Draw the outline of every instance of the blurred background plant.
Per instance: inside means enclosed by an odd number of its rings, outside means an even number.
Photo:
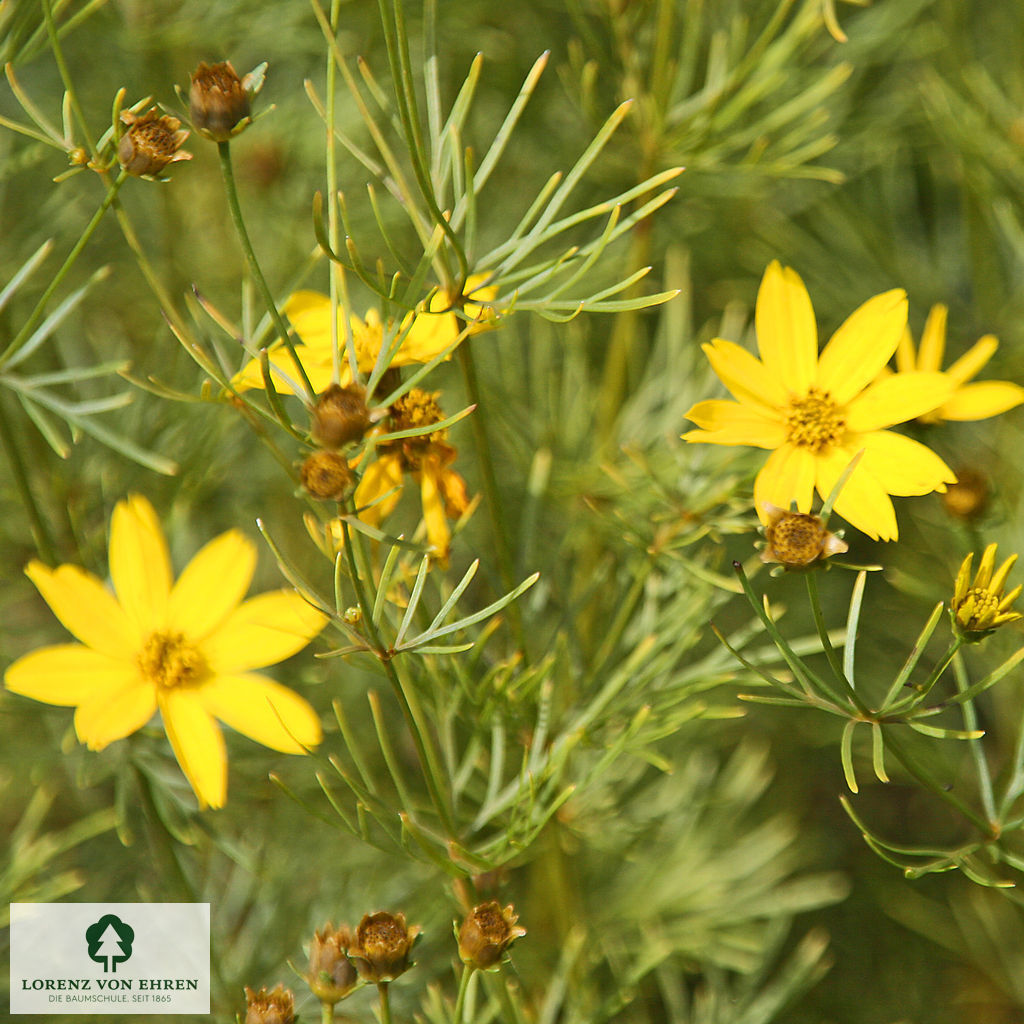
[[[243,986],[291,985],[304,1019],[320,1011],[301,979],[314,929],[388,907],[423,929],[412,969],[393,984],[395,1018],[593,1022],[1017,1021],[1024,1015],[1020,905],[1014,889],[982,888],[958,871],[907,879],[873,852],[837,799],[855,776],[852,812],[895,845],[949,849],[977,838],[947,804],[888,759],[889,784],[873,777],[870,745],[843,744],[840,719],[738,701],[766,673],[787,683],[785,662],[745,600],[729,564],[737,559],[777,610],[796,656],[827,672],[800,579],[754,577],[751,453],[683,445],[684,411],[716,391],[698,344],[715,336],[748,342],[756,285],[771,258],[799,269],[827,337],[854,305],[889,287],[906,287],[915,338],[934,302],[949,305],[949,359],[989,332],[1002,344],[984,376],[1023,380],[1024,16],[1015,0],[997,0],[981,14],[954,0],[889,0],[834,6],[827,0],[601,0],[331,5],[47,2],[0,5],[0,44],[8,82],[0,92],[0,429],[9,470],[0,489],[4,663],[61,635],[21,570],[32,556],[107,574],[105,528],[115,502],[135,491],[154,501],[179,566],[212,536],[234,525],[264,542],[254,589],[280,587],[282,572],[334,619],[320,643],[277,673],[318,707],[326,739],[311,758],[283,758],[230,736],[230,791],[223,811],[199,813],[158,728],[149,727],[95,755],[76,744],[68,710],[0,697],[4,894],[12,899],[209,900],[213,905],[214,1020],[244,1012]],[[447,564],[423,557],[416,501],[371,526],[351,502],[313,503],[301,488],[298,465],[316,445],[302,401],[264,388],[231,395],[231,377],[280,335],[237,238],[231,194],[276,308],[297,288],[317,288],[361,318],[374,306],[383,316],[381,348],[398,344],[408,310],[459,310],[469,274],[485,274],[489,331],[471,335],[466,311],[426,372],[361,367],[375,432],[345,451],[367,459],[440,432],[436,421],[399,439],[392,404],[414,386],[441,391],[456,467],[481,505],[457,522]],[[919,428],[954,470],[970,466],[978,503],[954,506],[935,496],[899,500],[900,542],[877,546],[850,532],[850,561],[881,564],[859,609],[858,677],[883,693],[968,553],[996,541],[1005,554],[1021,550],[1020,411],[991,420]],[[229,59],[240,72],[270,62],[254,125],[217,146],[194,132],[165,184],[119,177],[120,111],[156,104],[186,122],[175,92],[199,62]],[[481,971],[457,1004],[461,968],[451,928],[475,902],[512,903],[525,930],[498,975]],[[1011,672],[972,702],[992,778],[1013,788],[1021,717],[1019,673]],[[976,793],[982,765],[969,742],[915,736],[915,753],[958,799]],[[1021,645],[1013,623],[969,651],[970,684],[986,679]],[[840,644],[853,578],[833,571],[818,582],[828,636]],[[373,987],[338,1005],[354,1019],[373,1019]],[[736,661],[710,631],[711,620],[751,667]]]

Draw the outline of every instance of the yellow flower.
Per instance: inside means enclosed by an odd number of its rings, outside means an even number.
[[[979,339],[967,352],[949,366],[943,373],[951,380],[954,389],[951,397],[935,408],[917,417],[923,423],[940,423],[947,420],[963,421],[984,419],[1000,414],[1024,402],[1024,388],[1008,381],[988,381],[969,383],[988,362],[999,346],[995,335],[988,334]],[[938,303],[930,310],[922,333],[920,346],[916,353],[910,330],[905,328],[896,352],[896,365],[899,373],[918,371],[940,371],[945,349],[947,314],[947,307]]]
[[[53,570],[34,560],[25,571],[60,621],[80,643],[46,647],[25,655],[7,669],[4,683],[10,691],[50,704],[75,707],[74,724],[79,740],[95,751],[140,729],[159,711],[172,749],[201,806],[220,807],[226,800],[227,762],[224,739],[215,718],[271,749],[299,755],[320,742],[322,732],[316,711],[295,692],[251,670],[277,663],[299,651],[324,625],[327,619],[291,590],[272,591],[243,602],[255,568],[256,546],[237,530],[229,530],[204,546],[174,583],[166,541],[152,505],[143,497],[133,496],[118,503],[112,517],[109,556],[113,595],[96,576],[68,563]]]
[[[446,442],[446,429],[378,445],[376,459],[366,469],[355,492],[354,499],[360,519],[376,527],[392,513],[398,502],[406,473],[410,473],[418,482],[428,541],[435,556],[442,561],[447,560],[451,536],[448,519],[459,519],[470,506],[465,480],[450,467],[457,454],[457,450]],[[391,407],[391,430],[398,431],[441,421],[445,418],[437,403],[438,394],[412,388]]]
[[[683,435],[686,441],[759,447],[773,451],[754,482],[755,507],[764,522],[766,504],[785,509],[795,500],[799,512],[810,512],[814,489],[825,499],[859,450],[864,453],[835,502],[834,511],[858,529],[876,539],[897,539],[898,529],[890,495],[918,495],[945,489],[956,477],[939,457],[922,444],[884,429],[936,408],[949,398],[953,385],[946,375],[935,372],[906,373],[874,380],[895,350],[906,322],[907,304],[903,290],[892,290],[871,298],[849,316],[819,355],[814,309],[801,278],[774,260],[767,268],[757,297],[755,324],[760,360],[735,343],[717,338],[703,348],[715,371],[737,401],[709,400],[697,403],[685,415],[700,427]]]
[[[1006,580],[1017,559],[1016,553],[1010,557],[993,573],[997,546],[994,542],[986,547],[973,582],[971,576],[973,553],[967,556],[961,566],[956,581],[953,599],[950,606],[954,627],[965,640],[976,642],[1001,625],[1021,619],[1021,614],[1010,609],[1024,588],[1018,584],[1010,593],[1004,594]]]
[[[391,367],[430,362],[463,335],[478,333],[488,327],[491,312],[480,304],[493,300],[497,294],[497,287],[480,285],[488,278],[484,275],[474,275],[467,280],[464,296],[477,300],[463,304],[464,321],[451,310],[452,300],[440,291],[429,300],[426,309],[405,315],[396,333],[402,340],[390,361]],[[316,393],[324,392],[333,382],[333,361],[331,327],[331,304],[328,296],[312,291],[299,291],[290,296],[283,308],[300,340],[295,351]],[[373,370],[385,339],[385,327],[377,310],[371,308],[363,319],[352,313],[348,317],[359,371],[367,375]],[[295,366],[288,352],[279,341],[271,346],[268,353],[276,390],[288,394],[294,393]],[[259,360],[251,360],[231,382],[237,390],[264,387]],[[338,309],[338,342],[342,349],[340,363],[340,386],[353,383],[345,345],[344,309]]]

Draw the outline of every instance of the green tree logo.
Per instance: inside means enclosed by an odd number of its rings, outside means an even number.
[[[91,960],[104,964],[104,973],[111,972],[116,973],[117,964],[127,961],[131,957],[134,931],[130,926],[112,914],[107,914],[86,929],[85,936],[88,946],[88,953]]]

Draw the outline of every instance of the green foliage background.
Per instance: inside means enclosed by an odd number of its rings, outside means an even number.
[[[718,583],[753,550],[750,453],[683,446],[684,410],[715,391],[698,342],[743,336],[763,267],[776,257],[805,278],[825,337],[865,298],[891,287],[906,287],[916,335],[932,302],[950,305],[950,359],[987,331],[1002,341],[986,377],[1024,381],[1024,14],[1017,0],[882,0],[836,10],[846,43],[825,31],[822,3],[767,0],[532,0],[516,5],[448,0],[438,11],[441,89],[450,103],[478,51],[485,61],[469,131],[483,148],[541,50],[552,50],[548,68],[490,188],[486,232],[513,225],[550,172],[568,169],[616,104],[632,97],[635,107],[581,186],[580,205],[597,202],[673,165],[686,165],[673,201],[626,237],[592,273],[595,291],[625,268],[654,267],[644,290],[681,289],[668,305],[556,323],[525,313],[473,341],[505,518],[511,524],[517,581],[539,569],[542,581],[521,600],[535,663],[546,663],[555,722],[587,705],[586,678],[629,672],[630,656],[653,636],[662,660],[638,670],[570,755],[577,790],[528,848],[501,869],[496,898],[514,903],[528,934],[513,947],[513,981],[531,1021],[841,1024],[1007,1024],[1024,1019],[1024,925],[1018,896],[976,886],[958,872],[909,881],[870,851],[836,799],[844,790],[836,724],[808,713],[740,704],[735,694],[753,684],[706,628],[745,629],[750,610]],[[210,900],[214,906],[215,1020],[242,1011],[241,987],[290,983],[314,928],[387,906],[425,927],[415,969],[395,986],[395,1018],[450,1019],[455,902],[439,868],[383,840],[366,844],[339,826],[305,764],[233,738],[227,809],[199,816],[158,729],[92,755],[75,743],[68,711],[0,695],[0,835],[10,836],[0,867],[0,891],[14,900]],[[169,105],[199,60],[230,59],[239,71],[270,61],[262,103],[277,108],[231,144],[250,231],[272,285],[282,298],[315,249],[311,196],[323,187],[323,132],[302,87],[308,77],[322,90],[325,42],[308,5],[296,1],[97,3],[63,38],[82,105],[100,132],[117,88]],[[106,524],[115,501],[138,490],[160,509],[179,568],[203,542],[227,527],[265,521],[293,559],[315,571],[294,487],[225,404],[164,401],[143,391],[102,422],[181,468],[160,476],[85,434],[59,459],[5,390],[0,409],[60,558],[106,575]],[[1023,549],[1020,410],[991,421],[949,425],[927,439],[952,466],[979,469],[993,491],[985,517],[968,525],[949,518],[937,496],[899,500],[900,542],[883,546],[851,537],[855,556],[887,567],[869,582],[858,651],[862,672],[893,673],[934,603],[947,596],[962,556],[994,540],[1007,552]],[[132,374],[198,396],[201,373],[172,335],[112,220],[105,222],[59,294],[71,293],[102,266],[110,270],[33,358],[36,371],[127,359]],[[227,216],[214,147],[194,135],[167,185],[133,182],[121,195],[171,295],[193,288],[238,317],[243,263]],[[103,196],[89,172],[53,185],[66,164],[57,151],[8,130],[0,133],[0,281],[7,281],[47,237],[66,252]],[[0,479],[0,656],[4,663],[60,635],[21,569],[36,551],[26,506],[8,474]],[[487,672],[510,672],[503,711],[511,746],[532,728],[540,684],[519,676],[501,629],[463,673],[433,664],[436,704],[485,715]],[[855,806],[884,834],[914,842],[957,843],[964,828],[931,797],[897,774],[890,785],[865,784]],[[35,3],[0,5],[0,57],[48,115],[57,120],[62,89]],[[365,690],[380,683],[371,658],[299,659],[284,674],[331,720],[331,700],[343,701],[359,732],[371,728]],[[1007,765],[1023,710],[1018,672],[989,692],[979,706],[995,771]],[[386,79],[386,56],[376,4],[345,2],[338,45]],[[451,579],[480,554],[479,607],[502,591],[482,508],[455,541]],[[357,237],[375,237],[362,166],[346,154],[338,165]],[[0,313],[0,341],[14,336],[60,256],[55,255]],[[761,581],[773,600],[788,606],[787,635],[810,635],[798,580]],[[465,422],[453,431],[465,477],[478,491],[481,472]],[[454,364],[431,377],[452,411],[468,403]],[[975,657],[979,678],[1019,645],[1000,633]],[[631,614],[614,653],[602,662],[601,638],[623,607]],[[956,787],[972,770],[959,748],[937,762]],[[366,145],[355,106],[339,92],[339,125]],[[317,819],[266,781],[271,769],[324,815]],[[94,399],[126,386],[115,378],[82,382],[74,396]],[[826,577],[840,626],[850,584],[836,572]],[[256,587],[280,586],[279,568],[264,548]],[[10,89],[0,86],[0,116],[24,120]],[[410,34],[418,54],[421,5],[409,2]],[[506,1020],[501,1011],[480,995],[480,1020]],[[353,999],[355,1019],[372,1019],[366,991]],[[396,239],[416,243],[396,216]],[[336,727],[324,750],[343,751]],[[308,282],[327,286],[322,262]]]

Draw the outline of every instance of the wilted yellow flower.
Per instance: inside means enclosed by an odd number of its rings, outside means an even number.
[[[465,918],[458,933],[458,944],[460,956],[463,962],[481,970],[488,970],[497,966],[508,947],[518,938],[526,935],[526,929],[517,924],[518,918],[511,903],[503,908],[497,901],[492,900],[476,906]]]
[[[251,122],[251,98],[254,91],[251,74],[241,79],[229,61],[209,65],[202,61],[191,76],[190,95],[190,117],[194,127],[199,133],[216,142],[227,141],[240,132]],[[258,79],[262,85],[262,68]]]
[[[363,437],[371,422],[370,412],[365,401],[365,393],[362,388],[354,384],[343,387],[333,384],[318,396],[312,415],[311,436],[318,445],[331,449],[342,448]]]
[[[867,300],[840,327],[819,356],[814,310],[803,282],[793,270],[773,261],[766,269],[756,301],[755,324],[760,360],[733,342],[717,339],[703,346],[713,368],[737,401],[709,400],[697,403],[685,414],[701,428],[682,435],[686,441],[759,447],[772,452],[753,485],[755,506],[764,521],[766,504],[786,508],[794,500],[800,512],[810,512],[814,490],[825,500],[858,451],[864,453],[835,502],[834,511],[858,529],[876,539],[897,539],[898,529],[890,495],[918,495],[943,489],[956,478],[947,465],[926,446],[885,429],[942,405],[954,388],[947,375],[936,372],[905,373],[874,380],[895,351],[906,322],[907,304],[903,290],[891,290]]]
[[[227,762],[225,743],[216,718],[266,747],[299,755],[321,742],[321,726],[315,710],[295,692],[251,670],[275,664],[301,650],[323,627],[327,619],[292,590],[271,592],[243,601],[256,565],[256,546],[236,529],[219,536],[199,550],[175,584],[165,537],[151,503],[135,495],[117,504],[112,517],[109,556],[113,595],[95,575],[68,563],[53,570],[35,560],[25,570],[59,620],[80,643],[45,647],[21,657],[5,671],[5,685],[10,691],[50,704],[75,707],[74,724],[78,740],[97,751],[143,727],[158,710],[173,751],[201,806],[220,807],[226,800]]]
[[[348,950],[348,955],[363,979],[373,983],[392,981],[412,966],[408,958],[412,947],[421,930],[418,926],[407,927],[404,915],[400,913],[395,915],[385,912],[377,912],[363,917],[356,931],[354,941]]]
[[[464,321],[452,311],[453,299],[439,292],[430,299],[425,309],[406,314],[398,328],[397,335],[401,340],[388,365],[395,367],[430,362],[464,334],[474,334],[486,329],[490,323],[489,309],[483,305],[497,297],[497,287],[483,285],[486,275],[474,275],[467,280],[462,307]],[[315,391],[322,392],[333,382],[333,363],[330,298],[314,291],[298,291],[287,300],[283,308],[300,340],[294,349]],[[347,314],[359,370],[366,375],[373,370],[384,342],[385,326],[377,309],[369,309],[364,320],[354,314]],[[278,341],[267,351],[276,389],[283,393],[296,393],[293,385],[295,368],[287,349]],[[259,360],[251,360],[231,382],[237,390],[264,387]],[[345,344],[345,311],[339,307],[337,336],[340,348],[340,384],[344,386],[353,382]]]
[[[123,169],[133,176],[153,177],[158,174],[170,163],[192,159],[192,154],[180,148],[190,133],[181,127],[181,121],[169,115],[160,115],[155,107],[141,116],[124,110],[119,118],[128,127],[118,143],[118,160]]]
[[[916,417],[923,423],[940,423],[947,420],[965,421],[983,419],[1000,414],[1024,402],[1024,388],[1008,381],[986,381],[969,383],[988,362],[999,346],[995,335],[987,334],[978,340],[966,353],[956,360],[943,372],[950,380],[954,389],[950,397],[933,409]],[[905,328],[896,351],[897,372],[901,374],[917,371],[940,372],[946,343],[947,307],[938,303],[931,308],[922,333],[920,346],[916,352],[911,332]]]
[[[376,459],[365,468],[354,498],[361,520],[377,526],[391,514],[398,503],[406,472],[418,482],[428,541],[436,557],[442,560],[447,558],[451,536],[448,519],[459,519],[470,506],[465,480],[451,466],[457,455],[456,449],[447,442],[447,430],[437,431],[377,445]],[[444,415],[436,401],[440,393],[430,393],[413,387],[391,407],[391,430],[396,432],[443,421]]]
[[[997,544],[993,543],[986,547],[973,582],[971,576],[973,553],[965,558],[958,573],[951,608],[954,627],[963,638],[970,641],[980,640],[995,628],[1023,617],[1019,612],[1011,611],[1011,607],[1024,588],[1019,584],[1009,593],[1003,594],[1006,580],[1017,559],[1017,554],[1011,556],[993,573]]]
[[[848,544],[829,530],[818,515],[788,511],[774,506],[770,506],[764,510],[767,520],[764,528],[766,544],[760,555],[761,560],[766,563],[778,563],[789,570],[805,569],[826,558],[848,550]]]
[[[300,477],[302,485],[311,496],[319,500],[342,501],[348,494],[354,481],[354,476],[347,459],[335,451],[319,450],[307,457],[301,466]]]
[[[247,1010],[244,1024],[294,1024],[295,1019],[294,1008],[294,997],[291,991],[278,984],[274,989],[268,992],[266,988],[260,988],[258,992],[246,987]]]

